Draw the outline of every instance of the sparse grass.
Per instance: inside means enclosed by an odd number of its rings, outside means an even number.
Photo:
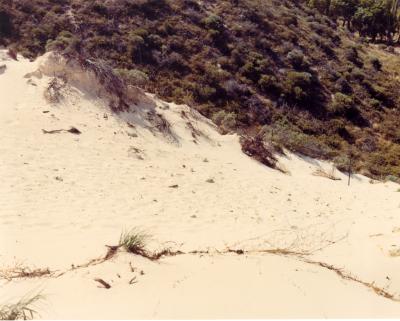
[[[20,319],[25,320],[30,320],[35,318],[38,314],[35,307],[35,303],[43,300],[45,296],[38,294],[30,297],[25,297],[16,303],[12,304],[8,304],[0,305],[0,320],[16,320]]]
[[[148,255],[146,248],[147,242],[150,238],[150,235],[149,235],[142,231],[135,228],[128,231],[125,231],[121,233],[119,242],[119,246],[125,248],[125,250],[131,253],[147,257]]]

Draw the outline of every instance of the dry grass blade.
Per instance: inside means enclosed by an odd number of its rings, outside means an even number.
[[[0,305],[0,320],[19,320],[17,319],[29,320],[34,319],[38,313],[35,309],[34,304],[44,299],[44,297],[40,294],[30,297],[25,297],[16,303],[12,304],[8,304]]]

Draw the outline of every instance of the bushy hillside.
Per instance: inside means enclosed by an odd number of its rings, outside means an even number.
[[[0,7],[0,42],[32,58],[48,50],[60,50],[67,55],[104,60],[112,66],[115,72],[130,83],[155,93],[167,100],[191,105],[218,124],[223,132],[234,131],[253,137],[257,136],[273,149],[282,146],[309,156],[334,159],[340,168],[346,169],[351,157],[353,169],[375,177],[400,176],[400,100],[397,93],[400,86],[400,58],[393,48],[381,48],[357,39],[334,21],[300,1],[266,0],[103,0],[2,0]]]

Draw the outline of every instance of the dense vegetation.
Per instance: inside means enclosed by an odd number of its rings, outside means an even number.
[[[308,156],[334,159],[340,168],[346,168],[350,154],[355,169],[373,177],[400,176],[400,103],[398,95],[400,68],[396,66],[400,60],[392,46],[369,44],[362,38],[349,31],[358,26],[355,20],[333,10],[334,6],[322,7],[323,0],[307,2],[292,0],[91,0],[0,0],[0,44],[8,45],[31,59],[48,50],[59,50],[68,55],[76,55],[104,60],[111,65],[114,71],[129,82],[157,94],[166,100],[189,104],[217,123],[223,132],[233,131],[262,139],[271,146],[282,146]],[[382,33],[359,32],[366,36],[382,39]],[[385,40],[393,39],[394,33],[390,36],[385,32]],[[346,3],[351,1],[332,0],[332,3]],[[341,19],[346,22],[346,27],[342,27]]]
[[[399,0],[309,0],[308,5],[317,9],[322,13],[324,13],[335,19],[341,18],[344,26],[345,24],[349,30],[355,30],[363,37],[367,37],[374,42],[380,37],[380,41],[385,41],[391,43],[394,41],[394,36],[397,35],[397,42],[400,42],[399,28],[400,24],[399,5]]]

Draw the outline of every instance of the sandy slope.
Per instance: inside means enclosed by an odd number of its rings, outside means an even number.
[[[334,173],[343,180],[334,181],[311,174],[319,168],[332,169],[328,164],[291,155],[279,161],[291,173],[286,175],[263,166],[241,153],[237,136],[231,135],[221,136],[210,123],[186,107],[141,97],[131,113],[111,114],[98,88],[79,81],[63,89],[64,99],[58,104],[48,104],[43,94],[50,80],[52,68],[44,56],[35,62],[9,60],[0,51],[0,64],[6,67],[0,77],[0,156],[0,274],[8,273],[17,266],[62,271],[104,255],[106,244],[115,245],[123,228],[138,227],[152,234],[151,249],[170,248],[183,251],[210,250],[210,255],[191,254],[165,258],[156,263],[121,251],[108,262],[69,272],[58,278],[17,279],[10,282],[0,278],[0,302],[13,302],[24,294],[40,291],[46,295],[46,302],[39,306],[42,318],[175,318],[360,317],[400,317],[400,303],[380,296],[369,288],[351,280],[345,280],[331,270],[302,261],[299,257],[268,254],[259,251],[278,248],[307,254],[303,258],[333,265],[366,282],[373,283],[400,298],[400,197],[397,185],[390,183],[371,184],[367,178],[355,175],[349,188],[344,174]],[[171,123],[172,135],[166,136],[152,128],[150,115],[153,109]],[[67,132],[45,134],[42,130],[69,129],[72,125],[83,133],[77,136]],[[99,287],[93,278],[102,278],[113,286],[107,290]],[[249,251],[242,255],[217,253],[228,248]],[[38,69],[43,72],[27,76]],[[135,276],[137,283],[128,284]]]

